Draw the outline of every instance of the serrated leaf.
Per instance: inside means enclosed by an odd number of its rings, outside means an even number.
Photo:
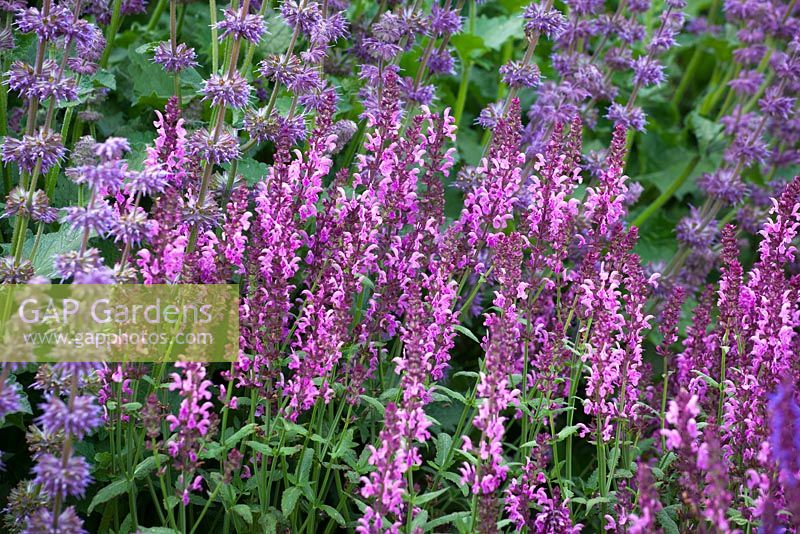
[[[237,504],[231,508],[231,511],[240,517],[249,525],[253,525],[253,517],[252,512],[249,506],[244,504]]]
[[[89,506],[88,511],[91,514],[94,509],[101,504],[109,501],[114,498],[127,492],[131,483],[127,480],[121,479],[123,480],[117,480],[99,490],[94,496]]]
[[[302,493],[302,487],[294,486],[284,492],[281,498],[281,511],[287,518],[293,512]]]
[[[678,527],[676,523],[669,515],[666,510],[662,509],[657,512],[656,516],[659,523],[664,530],[665,534],[680,534]]]
[[[368,404],[377,410],[382,417],[385,412],[385,406],[378,400],[373,397],[368,396],[363,394],[359,397]]]
[[[149,456],[139,463],[134,470],[134,479],[141,479],[146,476],[156,468],[156,458],[153,456]],[[168,456],[164,454],[158,454],[159,464],[162,464],[168,460]]]
[[[423,531],[430,531],[438,527],[451,523],[453,523],[463,518],[470,517],[470,512],[465,511],[461,511],[448,514],[430,521],[423,526]]]
[[[323,505],[320,505],[320,507],[326,514],[340,525],[340,526],[344,527],[346,524],[344,517],[334,508],[328,505]]]
[[[236,432],[226,439],[224,445],[229,448],[232,447],[242,439],[247,436],[248,436],[254,432],[258,425],[255,423],[250,423],[237,430]]]
[[[301,461],[299,465],[298,480],[301,485],[306,485],[309,480],[310,471],[315,453],[314,449],[310,448],[306,448],[303,454]]]
[[[446,467],[444,464],[450,452],[452,445],[452,437],[445,433],[441,433],[437,436],[436,445],[436,453],[435,462],[440,467]]]
[[[556,441],[561,441],[574,434],[579,430],[579,425],[571,425],[564,428],[560,430],[556,436]]]
[[[82,241],[82,233],[72,229],[65,225],[57,231],[42,235],[36,252],[36,256],[32,259],[32,263],[35,273],[46,278],[53,278],[56,274],[53,265],[53,259],[55,255],[62,254],[71,251],[75,251],[79,249]],[[24,241],[22,255],[29,259],[35,243],[35,236],[30,236]],[[4,245],[8,254],[8,245]]]

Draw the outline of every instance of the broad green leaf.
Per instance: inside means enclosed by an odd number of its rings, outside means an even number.
[[[523,25],[523,18],[518,16],[506,17],[488,17],[482,15],[476,19],[476,28],[475,33],[482,38],[484,45],[488,48],[494,50],[500,50],[507,40],[517,38],[524,38]]]

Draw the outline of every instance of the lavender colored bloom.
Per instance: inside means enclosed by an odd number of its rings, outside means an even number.
[[[303,33],[310,34],[319,23],[322,17],[319,4],[315,1],[311,0],[286,0],[282,4],[280,9],[281,15],[289,26],[297,29]]]
[[[493,129],[502,117],[504,104],[501,102],[496,102],[490,104],[480,112],[479,116],[476,118],[475,123],[486,129]]]
[[[74,274],[73,281],[74,284],[101,285],[113,284],[119,281],[118,280],[113,270],[107,267],[101,267],[101,268],[93,270],[89,272],[78,272]]]
[[[83,496],[92,479],[88,462],[81,456],[69,456],[66,462],[50,453],[41,455],[37,459],[37,463],[33,468],[36,483],[40,484],[45,492],[52,498],[58,497],[62,499],[68,496]]]
[[[61,431],[74,436],[80,440],[102,423],[102,409],[97,405],[94,396],[74,396],[69,404],[55,396],[50,396],[45,403],[40,406],[44,413],[36,421],[49,433],[54,434]]]
[[[133,193],[137,193],[146,196],[151,196],[164,191],[169,183],[170,173],[159,168],[147,168],[138,172],[128,172],[129,180],[126,186],[129,191]]]
[[[277,122],[273,115],[267,117],[267,108],[260,108],[257,110],[247,110],[243,119],[243,128],[248,133],[249,137],[259,143],[276,138],[277,130]]]
[[[84,207],[72,206],[64,208],[63,222],[71,226],[74,230],[94,232],[104,237],[113,227],[117,216],[105,200],[97,200],[92,207]]]
[[[301,115],[296,115],[292,117],[284,117],[278,114],[276,117],[277,126],[276,137],[273,141],[283,141],[290,145],[295,144],[305,139],[306,135],[306,126],[304,117]]]
[[[121,241],[126,244],[137,245],[143,241],[150,232],[154,222],[148,221],[147,214],[141,207],[136,207],[125,213],[120,214],[115,220],[110,232],[114,237],[115,242]]]
[[[401,47],[394,43],[371,38],[365,38],[363,42],[366,52],[370,57],[387,62],[391,60],[401,52]]]
[[[643,110],[639,107],[635,106],[629,109],[621,104],[614,102],[609,108],[606,117],[613,122],[617,124],[621,124],[625,129],[641,131],[645,131],[646,119]]]
[[[765,76],[757,70],[745,70],[740,72],[739,76],[727,83],[731,88],[738,93],[746,95],[752,95],[758,92],[760,86]]]
[[[644,87],[652,85],[658,86],[664,81],[665,77],[663,71],[664,67],[658,61],[645,57],[641,57],[634,61],[633,67],[634,73],[633,80],[636,85]]]
[[[504,65],[499,69],[503,82],[512,88],[531,88],[539,85],[540,77],[540,72],[538,66],[533,63],[524,63],[513,60]]]
[[[66,151],[61,141],[61,134],[50,131],[40,130],[35,135],[23,135],[22,139],[17,139],[10,137],[6,138],[3,147],[2,161],[6,163],[15,163],[23,171],[32,173],[37,163],[41,160],[40,172],[45,173],[64,157]]]
[[[194,131],[187,143],[187,151],[212,164],[219,164],[228,162],[238,158],[240,153],[238,141],[230,132],[223,130],[215,140],[214,134],[203,128]]]
[[[534,3],[529,5],[525,8],[523,16],[525,20],[525,32],[530,40],[534,34],[543,34],[552,39],[559,36],[566,27],[566,21],[563,16],[559,11],[552,9],[548,9],[545,4]]]
[[[33,94],[33,90],[37,82],[38,78],[32,66],[20,60],[16,60],[12,62],[9,71],[5,72],[6,80],[3,82],[8,85],[9,89],[17,92],[21,96],[25,98],[30,98]],[[58,70],[58,66],[56,62],[50,59],[47,59],[42,62],[40,76],[52,77]]]
[[[298,75],[303,69],[302,62],[297,56],[293,55],[287,56],[283,55],[271,55],[262,61],[259,65],[259,71],[264,78],[270,79],[276,83],[286,85]]]
[[[203,100],[208,100],[215,106],[227,106],[236,109],[246,108],[252,89],[245,79],[237,71],[233,71],[230,75],[223,76],[215,74],[205,81],[204,87],[201,91],[204,95]]]
[[[712,198],[719,199],[730,205],[738,204],[747,194],[747,186],[742,181],[738,173],[734,173],[731,169],[722,168],[710,173],[704,173],[697,183],[699,188]]]
[[[689,215],[680,220],[676,228],[676,235],[678,240],[682,243],[694,248],[702,249],[710,247],[717,235],[717,228],[715,223],[706,220],[698,208],[692,207]]]
[[[286,83],[288,89],[293,92],[300,95],[305,95],[312,92],[312,91],[321,89],[324,83],[320,77],[319,71],[312,67],[302,67],[296,72],[295,76],[291,77]]]
[[[106,141],[96,144],[94,148],[95,154],[103,161],[107,161],[116,160],[122,157],[126,153],[130,151],[130,146],[127,139],[119,137],[109,137]]]
[[[21,399],[19,395],[19,385],[6,380],[4,382],[0,382],[0,419],[11,413],[18,412],[21,408]]]
[[[404,98],[409,101],[417,103],[421,105],[430,105],[435,97],[435,85],[429,84],[421,85],[417,86],[413,78],[409,77],[404,77],[399,80],[399,84]]]
[[[432,8],[428,23],[429,31],[431,35],[438,37],[445,35],[452,35],[461,31],[462,25],[460,14],[454,9],[446,9],[436,4]]]
[[[611,70],[618,71],[623,71],[629,69],[633,64],[632,54],[630,49],[626,47],[612,47],[607,50],[604,57],[604,62]]]
[[[255,44],[258,43],[266,32],[266,27],[263,19],[260,14],[243,13],[243,8],[235,10],[228,8],[224,10],[224,17],[222,21],[217,22],[215,26],[220,32],[218,37],[221,41],[229,35],[236,39],[245,39]]]
[[[51,223],[57,221],[58,213],[55,208],[50,207],[49,200],[46,194],[42,190],[38,190],[31,194],[27,189],[18,186],[11,191],[6,200],[6,204],[3,216],[7,217],[16,216],[26,216],[37,222]]]
[[[429,57],[427,65],[429,71],[431,75],[437,75],[441,74],[450,75],[455,73],[455,60],[450,51],[446,49],[434,50]]]
[[[153,61],[163,67],[165,71],[172,73],[177,73],[188,68],[199,65],[196,61],[196,54],[193,48],[189,47],[184,43],[178,43],[174,52],[172,50],[171,44],[165,41],[158,44],[154,51]]]
[[[103,263],[99,250],[92,247],[87,249],[81,254],[77,251],[70,251],[57,255],[54,259],[54,269],[57,275],[63,279],[67,280],[79,273],[86,273],[102,269]]]
[[[62,5],[50,5],[50,8],[46,14],[36,8],[31,7],[23,10],[18,11],[15,23],[19,30],[25,33],[34,32],[40,39],[51,41],[64,36],[68,35],[73,24],[74,18],[71,11]]]
[[[76,512],[73,506],[69,506],[59,515],[57,519],[54,519],[52,511],[49,507],[42,507],[37,510],[26,518],[25,527],[20,534],[88,534],[88,531],[83,528],[83,522]],[[55,523],[57,526],[57,532],[52,528]]]
[[[794,114],[795,98],[782,95],[777,87],[770,87],[765,91],[765,96],[758,101],[759,107],[764,114],[774,119],[778,119],[785,120],[790,118]]]

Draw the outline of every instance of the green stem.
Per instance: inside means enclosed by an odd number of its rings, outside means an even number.
[[[121,8],[121,0],[114,0],[112,14],[112,18],[107,30],[106,37],[106,45],[101,59],[100,66],[103,68],[107,67],[110,55],[113,48],[113,44],[121,22],[121,16],[120,12]]]
[[[660,194],[642,213],[637,216],[631,224],[634,226],[640,227],[678,191],[694,170],[700,160],[700,156],[696,155],[689,161],[681,174],[669,185],[667,189]]]
[[[146,27],[146,32],[151,33],[154,31],[167,4],[168,0],[160,0],[156,6]]]

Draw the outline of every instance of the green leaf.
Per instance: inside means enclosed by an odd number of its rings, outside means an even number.
[[[664,530],[665,534],[679,534],[679,530],[677,525],[675,521],[670,517],[666,510],[663,509],[657,512],[656,516],[660,525],[661,525]]]
[[[123,480],[117,480],[106,486],[97,492],[89,505],[88,512],[90,515],[96,507],[114,498],[127,492],[131,483],[127,480],[121,479]]]
[[[515,38],[520,38],[524,37],[522,17],[517,16],[509,17],[489,17],[482,15],[476,19],[476,26],[475,33],[482,38],[484,45],[488,48],[494,50],[500,50],[507,40]]]
[[[264,443],[253,441],[248,441],[244,443],[257,452],[271,456],[276,454],[276,449]],[[296,453],[302,449],[302,445],[293,445],[295,446],[281,447],[277,452],[277,456],[290,456]]]
[[[293,512],[302,493],[302,488],[295,486],[286,490],[283,494],[281,500],[281,511],[287,518]]]
[[[255,423],[249,423],[241,428],[232,435],[226,439],[225,439],[224,443],[227,448],[230,448],[237,444],[240,440],[254,432],[258,425]]]
[[[438,467],[446,467],[444,464],[451,450],[452,444],[452,437],[445,433],[441,433],[437,436],[436,445],[436,454],[435,461]]]
[[[580,425],[573,425],[562,428],[558,433],[556,437],[556,441],[561,441],[574,434],[578,431]]]
[[[82,241],[82,232],[70,229],[67,225],[63,225],[59,231],[41,235],[40,242],[35,256],[32,260],[33,267],[36,274],[50,279],[56,275],[53,265],[53,259],[55,255],[61,254],[79,249]],[[35,242],[35,236],[31,236],[26,239],[23,245],[22,257],[29,258]]]
[[[462,325],[458,324],[453,328],[457,331],[463,334],[472,340],[479,344],[480,344],[480,342],[476,336],[467,328]]]
[[[705,374],[698,370],[692,370],[692,372],[703,379],[707,384],[716,389],[719,389],[719,383],[713,378]]]
[[[470,512],[466,511],[461,511],[448,514],[430,521],[423,526],[423,531],[430,531],[444,525],[463,519],[470,517]]]
[[[305,485],[309,480],[310,471],[312,464],[315,452],[313,448],[306,448],[304,452],[299,466],[298,478],[300,485]]]
[[[346,524],[344,517],[335,509],[328,505],[320,505],[320,509],[321,509],[331,518],[335,521],[341,526],[344,527]]]
[[[413,501],[414,505],[418,505],[427,503],[446,492],[449,488],[442,488],[442,489],[420,495],[414,497]]]
[[[701,153],[709,152],[714,149],[716,144],[720,142],[720,136],[724,126],[717,121],[713,121],[702,116],[695,110],[688,115],[688,122],[697,140]]]
[[[368,396],[363,394],[359,396],[363,400],[368,404],[374,408],[379,412],[380,416],[383,416],[385,412],[385,406],[378,400],[373,397]]]
[[[134,470],[134,479],[141,479],[145,477],[156,468],[155,456],[149,456],[139,463]],[[159,463],[162,464],[168,460],[168,456],[164,454],[159,454]]]
[[[454,36],[450,39],[454,47],[461,58],[463,60],[471,59],[479,57],[486,48],[483,39],[476,35],[462,33]]]
[[[599,496],[588,500],[585,504],[586,506],[586,513],[588,514],[595,505],[603,503],[609,503],[613,500],[609,497],[605,497]]]
[[[252,186],[260,182],[264,181],[268,173],[269,168],[267,164],[255,160],[251,158],[239,160],[237,167],[237,175],[241,175],[249,186]],[[231,168],[229,164],[224,167],[228,170]]]
[[[137,532],[141,534],[179,534],[179,531],[166,527],[139,527]]]
[[[411,524],[409,531],[413,532],[417,532],[420,527],[427,522],[428,516],[428,511],[423,509],[415,516]]]
[[[249,506],[244,504],[237,504],[231,508],[231,511],[240,517],[249,525],[253,525],[253,517],[252,512]]]

